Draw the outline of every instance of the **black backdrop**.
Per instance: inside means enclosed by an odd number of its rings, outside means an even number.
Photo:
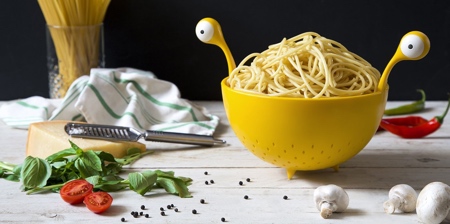
[[[370,1],[350,0],[346,1],[318,0],[278,0],[274,1],[264,0],[193,0],[189,1],[159,0],[112,0],[107,12],[104,23],[106,64],[107,68],[130,67],[154,72],[159,78],[172,82],[178,86],[183,98],[194,100],[220,100],[220,80],[227,75],[226,60],[220,48],[202,43],[197,39],[194,30],[198,21],[204,17],[212,17],[220,22],[227,42],[237,63],[250,53],[263,51],[270,44],[277,43],[284,37],[290,37],[306,31],[314,31],[326,37],[340,42],[350,50],[358,54],[370,62],[382,72],[395,51],[402,36],[412,30],[419,30],[427,34],[431,42],[431,50],[427,57],[419,61],[404,61],[396,65],[389,78],[390,90],[389,100],[412,100],[420,97],[414,90],[420,87],[426,91],[430,100],[446,100],[450,87],[450,1],[403,0],[397,1],[386,0]],[[48,97],[48,81],[46,67],[45,22],[36,0],[25,1],[4,1],[0,11],[0,100],[9,100],[37,95]]]

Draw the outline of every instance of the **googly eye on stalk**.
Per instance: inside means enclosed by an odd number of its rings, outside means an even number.
[[[205,43],[211,43],[209,42],[213,37],[215,32],[213,24],[209,21],[207,20],[203,20],[199,22],[196,27],[196,34],[198,39]]]
[[[216,45],[220,47],[224,53],[228,64],[229,74],[236,67],[235,62],[231,53],[227,45],[223,36],[220,24],[216,20],[212,18],[204,18],[197,23],[196,29],[196,34],[198,39],[204,43]]]
[[[403,37],[400,43],[400,49],[404,56],[408,58],[410,60],[417,60],[422,58],[428,53],[430,44],[428,39],[423,33],[419,33],[416,31],[408,34]]]
[[[430,49],[430,42],[427,36],[423,33],[419,31],[411,31],[403,36],[398,47],[396,52],[389,62],[384,71],[381,77],[378,87],[378,91],[385,91],[387,87],[387,80],[390,73],[395,64],[401,61],[406,60],[417,60],[421,59],[427,55]]]

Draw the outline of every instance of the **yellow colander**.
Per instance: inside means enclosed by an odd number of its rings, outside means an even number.
[[[396,52],[383,73],[376,92],[358,96],[319,98],[307,98],[277,97],[253,94],[231,89],[227,84],[227,78],[223,79],[221,84],[224,107],[232,129],[244,146],[260,159],[279,167],[286,168],[287,176],[290,180],[297,170],[315,170],[327,168],[338,169],[339,165],[353,157],[363,149],[370,141],[377,129],[384,112],[388,94],[387,78],[393,66],[398,62],[404,60],[417,60],[422,58],[428,53],[430,46],[429,41],[425,34],[417,31],[411,31],[403,37]],[[225,43],[219,24],[213,18],[205,18],[198,23],[196,30],[197,35],[202,42],[218,45],[225,53],[228,62],[230,73],[234,67],[234,61]],[[413,44],[416,51],[410,51]]]

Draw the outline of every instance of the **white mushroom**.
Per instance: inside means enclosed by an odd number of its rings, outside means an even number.
[[[344,189],[339,186],[332,184],[320,186],[314,190],[314,199],[317,208],[320,212],[322,218],[326,219],[331,216],[333,212],[342,212],[347,209],[349,203],[349,199],[348,195]]]
[[[415,210],[417,198],[417,194],[415,190],[410,186],[406,184],[399,184],[392,187],[389,192],[389,199],[385,202],[384,202],[383,206],[386,213],[391,214],[395,212],[397,210],[401,212],[406,212],[404,213],[412,212]]]
[[[419,218],[423,223],[430,224],[436,224],[440,223],[446,219],[450,218],[449,214],[450,206],[450,188],[448,185],[441,182],[432,182],[425,186],[419,194],[416,205],[416,211]]]

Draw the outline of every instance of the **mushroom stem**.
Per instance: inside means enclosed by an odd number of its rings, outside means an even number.
[[[396,208],[400,207],[401,201],[398,197],[395,197],[388,200],[383,204],[385,212],[389,214],[391,214],[395,212]]]
[[[320,207],[320,214],[322,218],[326,219],[330,217],[335,210],[336,212],[336,205],[331,203],[325,202],[323,202]]]
[[[338,186],[333,184],[328,185],[320,186],[314,191],[314,200],[316,204],[316,208],[320,211],[320,215],[325,219],[329,218],[333,212],[343,212],[348,206],[349,202],[349,198],[347,194],[344,189]]]
[[[396,211],[407,213],[409,212],[413,212],[415,209],[417,198],[417,192],[410,186],[406,184],[399,184],[392,187],[389,192],[389,199],[385,202],[384,202],[383,206],[386,213],[391,214],[395,212]]]

